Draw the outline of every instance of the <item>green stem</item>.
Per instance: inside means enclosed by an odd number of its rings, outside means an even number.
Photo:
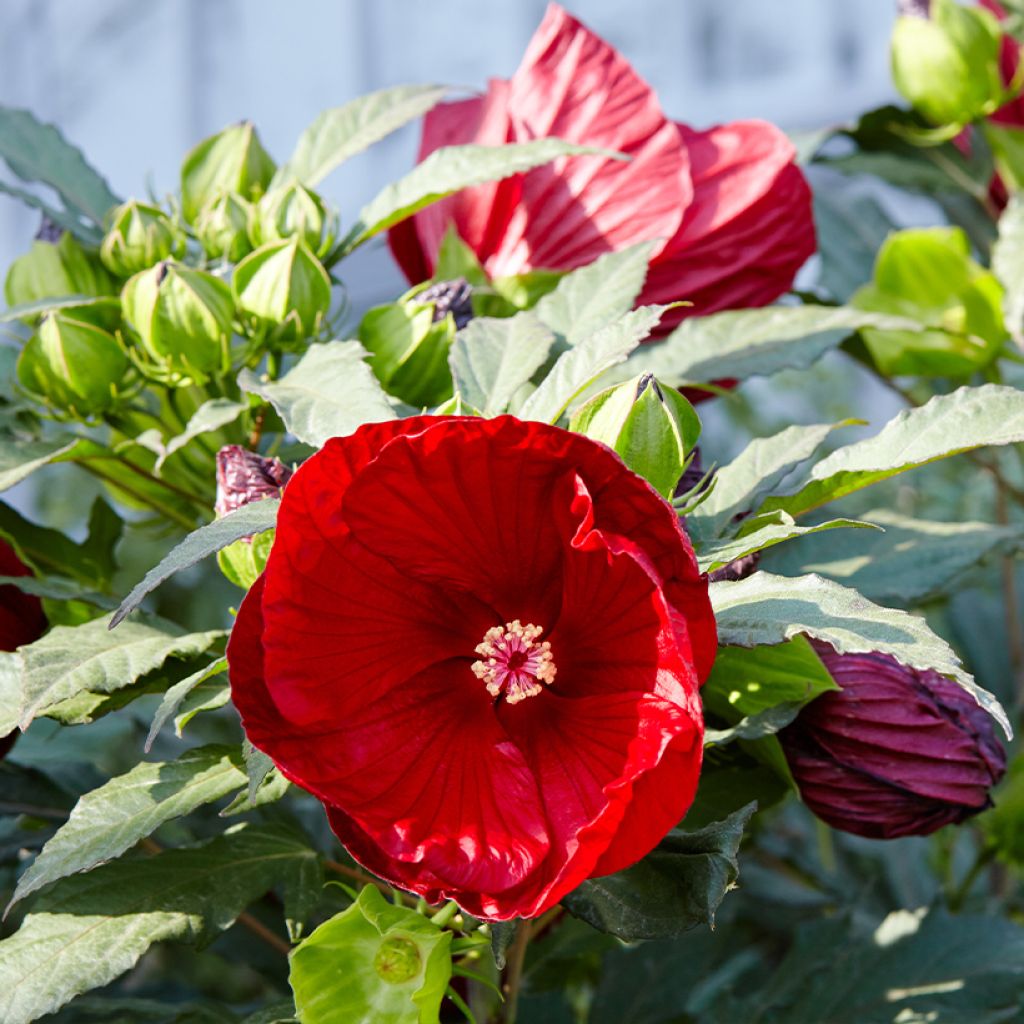
[[[147,496],[126,485],[123,481],[119,481],[88,462],[83,460],[77,463],[84,469],[99,479],[108,483],[113,487],[124,492],[143,505],[152,509],[159,514],[183,527],[186,531],[191,532],[195,529],[195,521],[188,518],[173,508],[157,505]]]
[[[521,986],[527,948],[533,931],[533,922],[525,919],[520,925],[508,953],[504,981],[501,987],[505,998],[503,1010],[503,1024],[515,1024],[517,1012],[519,993]]]
[[[440,928],[446,927],[459,911],[458,905],[453,901],[449,901],[443,907],[430,917],[430,921]]]
[[[994,858],[995,848],[991,846],[985,846],[979,852],[973,864],[958,885],[948,894],[947,899],[948,908],[953,914],[960,911],[974,883],[982,872]]]

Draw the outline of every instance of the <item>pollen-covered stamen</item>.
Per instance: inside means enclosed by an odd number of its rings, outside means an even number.
[[[556,673],[549,641],[537,642],[543,631],[542,627],[531,624],[523,625],[518,619],[501,626],[495,626],[487,631],[483,640],[475,649],[482,659],[473,663],[472,670],[477,677],[485,682],[488,693],[496,698],[503,693],[507,702],[513,704],[542,692],[544,686],[553,683]]]

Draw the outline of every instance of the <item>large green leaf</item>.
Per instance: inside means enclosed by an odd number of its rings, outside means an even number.
[[[280,380],[263,382],[250,371],[243,371],[239,378],[240,387],[270,402],[280,415],[287,429],[301,441],[315,447],[322,446],[330,437],[347,435],[364,423],[395,419],[395,414],[381,386],[365,362],[366,350],[356,341],[335,341],[310,346],[301,359]]]
[[[3,436],[0,440],[0,491],[6,490],[22,481],[38,469],[72,452],[78,442],[73,439],[59,438],[53,440],[37,441],[18,440]]]
[[[319,884],[318,856],[290,831],[241,827],[198,848],[168,851],[155,856],[131,856],[63,880],[40,898],[15,934],[0,943],[0,1018],[7,1024],[26,1024],[53,1011],[81,992],[102,986],[132,967],[153,943],[173,939],[197,940],[228,928],[247,905],[276,885],[288,891]]]
[[[184,658],[202,654],[224,637],[222,630],[186,634],[167,622],[156,626],[141,622],[126,623],[121,629],[111,632],[104,617],[75,627],[57,626],[34,643],[19,649],[23,664],[20,721],[23,728],[35,717],[51,706],[85,691],[102,694],[125,688],[163,665],[169,657]]]
[[[9,307],[0,314],[0,323],[6,323],[25,318],[32,318],[49,311],[67,308],[94,307],[119,309],[119,298],[107,296],[67,295],[58,297],[47,297]]]
[[[998,221],[999,235],[992,252],[992,268],[1003,287],[1003,309],[1005,325],[1018,345],[1024,346],[1024,196],[1015,192]]]
[[[692,832],[674,828],[649,855],[633,867],[609,876],[587,880],[562,901],[570,912],[595,927],[629,941],[674,937],[699,924],[714,925],[714,915],[726,892],[734,885],[738,872],[737,854],[745,826],[756,808],[752,803],[721,821]]]
[[[189,419],[182,433],[169,439],[166,444],[160,443],[155,446],[155,452],[158,456],[155,468],[157,473],[167,459],[202,434],[216,430],[233,422],[248,408],[248,404],[223,398],[209,399],[198,407]]]
[[[923,406],[901,412],[875,436],[839,449],[810,468],[788,495],[769,499],[764,509],[781,508],[795,516],[869,485],[928,462],[983,446],[1024,443],[1024,391],[1001,385],[984,385],[979,387],[963,387],[950,394],[936,396]]]
[[[457,334],[450,350],[449,361],[456,391],[462,400],[479,410],[485,416],[493,416],[506,411],[514,395],[545,362],[555,338],[534,312],[526,311],[509,318],[476,318]]]
[[[367,94],[340,106],[324,110],[301,135],[291,159],[277,171],[271,187],[282,184],[293,177],[308,186],[315,186],[342,163],[412,120],[425,114],[442,99],[448,87],[435,85],[391,87]]]
[[[101,225],[107,212],[119,202],[100,175],[87,163],[81,151],[69,143],[55,126],[42,123],[27,111],[0,105],[0,155],[16,175],[25,181],[45,183],[56,191],[69,210]]]
[[[238,790],[246,784],[246,773],[238,747],[208,746],[188,751],[174,762],[141,762],[128,772],[114,778],[80,798],[67,821],[44,846],[32,864],[20,879],[11,900],[12,904],[57,879],[88,870],[105,861],[118,857],[165,822]]]
[[[176,683],[166,690],[155,714],[144,745],[144,751],[148,753],[158,733],[169,720],[176,717],[189,697],[194,694],[201,685],[227,671],[227,660],[222,658],[208,664]],[[178,735],[182,732],[179,726]]]
[[[305,1024],[340,1024],[347,1021],[384,1022],[388,1024],[438,1024],[440,1004],[451,975],[451,932],[442,930],[416,911],[388,903],[375,886],[366,886],[354,904],[319,927],[291,953],[289,980],[293,990],[298,1017]]]
[[[593,262],[562,277],[554,291],[543,297],[536,305],[537,315],[569,345],[575,345],[599,329],[625,315],[632,308],[644,285],[653,244],[645,241],[618,252],[611,252],[599,257]]]
[[[831,644],[839,653],[876,651],[890,654],[902,663],[918,669],[932,669],[955,680],[1011,734],[1010,724],[1000,703],[987,691],[977,685],[951,647],[928,627],[924,620],[901,610],[885,608],[871,602],[852,589],[812,574],[792,579],[759,572],[741,581],[713,583],[710,589],[721,644],[747,647],[778,644],[804,633]]]
[[[344,255],[367,240],[429,205],[461,189],[512,176],[564,156],[599,154],[607,158],[616,158],[616,154],[600,149],[572,144],[556,138],[546,138],[533,141],[496,146],[470,145],[443,147],[435,151],[397,182],[387,186],[363,209],[335,255]]]
[[[190,534],[154,567],[150,569],[124,600],[110,621],[110,629],[118,627],[128,615],[138,607],[146,596],[174,574],[193,565],[224,547],[242,538],[274,528],[280,499],[268,498],[244,505]]]
[[[44,217],[64,230],[72,233],[81,241],[98,248],[102,241],[103,235],[101,230],[80,219],[78,215],[47,202],[29,190],[12,185],[0,179],[0,194],[8,195],[15,199],[36,210]]]
[[[626,368],[628,376],[648,370],[666,383],[677,384],[706,382],[729,377],[744,378],[775,373],[783,369],[808,367],[858,329],[872,326],[884,329],[920,331],[922,326],[910,320],[842,307],[812,306],[777,306],[760,309],[721,312],[708,316],[688,318],[663,341],[644,349],[632,356]]]
[[[562,354],[539,386],[526,400],[517,413],[522,419],[556,422],[576,398],[607,371],[623,361],[655,327],[665,310],[664,306],[644,306],[627,313],[596,331]]]
[[[814,538],[770,553],[761,565],[769,571],[786,576],[795,576],[813,572],[840,581],[873,600],[911,602],[941,594],[960,577],[996,553],[1020,550],[1024,545],[1024,525],[996,526],[980,522],[940,522],[912,519],[886,508],[865,513],[864,519],[881,527],[885,532],[832,535],[828,537]]]

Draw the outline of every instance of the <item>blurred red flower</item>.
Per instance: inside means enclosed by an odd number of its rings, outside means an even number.
[[[431,206],[390,230],[392,253],[412,283],[431,277],[442,239],[452,223],[493,278],[540,269],[567,271],[590,262],[603,253],[646,240],[659,240],[640,302],[660,303],[689,299],[694,306],[669,314],[673,324],[685,316],[771,303],[791,286],[797,270],[816,249],[810,192],[787,136],[769,123],[754,120],[735,122],[701,131],[666,119],[654,93],[619,53],[557,5],[552,3],[511,80],[491,80],[486,96],[438,106],[425,117],[419,160],[442,146],[471,143],[494,145],[548,136],[613,149],[631,157],[627,163],[597,156],[564,158],[525,174],[461,192]]]
[[[707,586],[672,508],[606,448],[586,438],[546,425],[501,418],[421,417],[363,427],[350,437],[333,439],[299,469],[285,490],[269,565],[241,606],[228,649],[232,693],[250,740],[272,757],[285,775],[323,800],[336,833],[355,858],[383,879],[435,901],[452,897],[471,914],[492,920],[538,915],[590,876],[618,871],[642,857],[679,821],[693,800],[701,759],[703,727],[697,687],[709,671],[717,643]]]

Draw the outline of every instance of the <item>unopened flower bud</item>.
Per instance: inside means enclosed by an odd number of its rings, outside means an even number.
[[[779,734],[792,774],[809,809],[833,828],[876,839],[928,834],[945,825],[959,822],[991,805],[989,790],[1005,774],[1006,754],[996,735],[993,720],[960,686],[935,671],[910,669],[885,653],[839,654],[829,645],[816,642],[814,647],[841,690],[827,692],[803,708],[795,721]]]
[[[432,303],[434,307],[433,318],[434,322],[442,321],[447,314],[451,314],[457,330],[461,330],[473,319],[472,288],[464,277],[452,280],[437,282],[415,295],[416,303]]]
[[[230,445],[221,448],[217,454],[216,463],[216,478],[217,488],[215,510],[217,516],[222,516],[244,505],[271,497],[277,497],[294,472],[277,458],[263,457],[238,445]]]
[[[256,246],[269,242],[287,240],[297,236],[320,258],[326,255],[335,241],[338,228],[338,217],[329,211],[319,195],[297,182],[286,187],[273,189],[265,194],[253,208],[250,226],[251,241]]]
[[[127,277],[151,267],[162,260],[183,257],[185,250],[185,235],[159,208],[130,200],[115,210],[110,231],[106,235],[100,248],[100,257],[107,269],[118,276]]]
[[[251,122],[246,121],[229,127],[199,143],[187,156],[182,166],[181,177],[182,213],[188,222],[193,223],[202,207],[221,193],[228,192],[236,193],[250,201],[258,199],[269,184],[275,172],[275,163],[263,147]]]
[[[223,259],[236,263],[245,257],[252,249],[248,231],[253,208],[244,198],[235,193],[225,192],[213,198],[204,205],[197,216],[195,223],[196,234],[206,253],[211,259]]]
[[[570,429],[602,442],[615,450],[630,469],[642,476],[666,498],[673,494],[700,432],[700,422],[690,403],[674,389],[661,386],[652,374],[645,374],[629,382],[606,389],[584,404],[572,417]]]
[[[31,394],[59,411],[78,417],[88,417],[108,409],[117,400],[119,388],[130,366],[127,356],[112,334],[70,313],[56,312],[46,315],[37,333],[29,340],[18,359],[17,372],[20,384]]]
[[[253,321],[258,328],[268,329],[272,340],[284,342],[299,341],[313,336],[318,332],[329,309],[331,294],[330,278],[321,263],[301,239],[294,238],[290,241],[269,243],[254,251],[236,267],[233,277],[233,286],[239,309]]]
[[[202,382],[211,372],[226,368],[228,360],[227,352],[232,332],[234,304],[230,288],[214,275],[170,262],[163,262],[129,280],[123,289],[122,302],[125,319],[134,327],[148,356],[168,374]]]
[[[5,295],[8,305],[15,306],[49,298],[75,295],[92,296],[114,295],[118,291],[115,282],[94,253],[87,252],[69,232],[61,232],[54,240],[50,234],[46,239],[36,238],[28,252],[11,263],[5,282]]]

